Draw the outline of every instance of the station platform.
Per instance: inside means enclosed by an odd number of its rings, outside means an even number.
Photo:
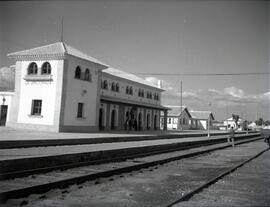
[[[0,149],[0,164],[1,174],[6,173],[31,169],[51,167],[55,166],[86,162],[98,163],[114,159],[121,157],[135,157],[141,154],[158,152],[168,150],[168,151],[184,149],[201,146],[216,144],[227,142],[227,137],[226,133],[221,135],[212,135],[210,138],[206,136],[194,137],[169,138],[163,137],[158,139],[137,141],[130,141],[106,143],[73,145],[56,146],[36,147],[5,149]],[[235,141],[239,140],[260,137],[260,133],[253,133],[249,134],[236,134]]]
[[[0,149],[4,149],[26,147],[58,146],[65,145],[72,145],[93,144],[102,143],[123,142],[164,139],[185,138],[194,137],[203,137],[207,136],[207,131],[203,130],[195,130],[173,131],[141,131],[143,132],[133,131],[128,132],[124,131],[116,131],[93,133],[61,133],[45,132],[35,131],[20,129],[15,129],[7,127],[0,127]],[[225,131],[211,130],[211,136],[225,135],[229,132]],[[247,132],[236,132],[241,133],[245,134]]]

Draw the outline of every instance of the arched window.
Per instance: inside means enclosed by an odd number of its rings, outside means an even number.
[[[116,92],[119,92],[119,83],[116,83]]]
[[[51,74],[51,66],[49,62],[46,62],[42,65],[41,74]]]
[[[144,90],[141,91],[141,96],[144,97]]]
[[[138,96],[141,97],[141,89],[139,89],[138,92]]]
[[[115,84],[116,83],[112,82],[111,89],[113,91],[115,91]]]
[[[127,86],[126,89],[126,94],[129,94],[129,86]]]
[[[90,81],[90,74],[89,69],[86,69],[85,72],[85,77],[84,77],[86,81]]]
[[[77,66],[75,72],[75,78],[80,79],[81,77],[81,70],[79,66]]]
[[[104,80],[103,87],[104,85],[104,89],[108,89],[108,84],[107,80]]]
[[[130,95],[133,95],[133,89],[134,88],[130,87],[129,92]]]
[[[28,68],[28,73],[29,75],[33,74],[37,74],[38,68],[37,69],[37,64],[34,62],[30,63],[30,64]]]
[[[149,98],[152,99],[152,93],[150,91]]]

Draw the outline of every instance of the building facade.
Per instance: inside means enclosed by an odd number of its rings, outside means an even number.
[[[207,111],[189,111],[191,115],[192,119],[191,120],[191,129],[196,129],[207,130],[209,126],[209,129],[212,129],[213,127],[213,122],[215,119],[212,113],[213,112]]]
[[[187,129],[194,130],[207,130],[208,128],[208,121],[209,123],[210,129],[214,129],[213,125],[214,117],[212,113],[213,112],[205,111],[198,111],[188,110],[188,108],[184,106],[183,107],[177,106],[166,106],[170,109],[167,114],[167,129],[170,130],[189,130]],[[161,119],[161,127],[163,126],[162,122],[163,123],[165,119],[162,114]]]
[[[166,106],[172,110],[170,110],[168,111],[167,120],[167,129],[170,130],[185,130],[190,129],[191,119],[192,118],[187,108],[188,107],[182,106],[184,107],[174,106]],[[164,121],[164,117],[162,115],[162,122]]]
[[[161,110],[166,111],[166,107],[161,106],[160,101],[162,89],[155,86],[136,76],[119,70],[113,69],[101,62],[62,42],[59,42],[49,45],[9,54],[8,57],[16,59],[16,66],[15,89],[8,116],[7,125],[17,127],[40,130],[53,131],[71,131],[84,132],[102,130],[122,130],[127,128],[137,130],[150,130],[159,129],[159,119]]]

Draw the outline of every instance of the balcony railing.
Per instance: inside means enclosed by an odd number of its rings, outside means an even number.
[[[26,75],[24,78],[24,80],[29,81],[53,81],[52,75],[50,74],[44,74],[40,75]]]

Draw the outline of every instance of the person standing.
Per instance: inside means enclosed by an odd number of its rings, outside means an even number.
[[[232,145],[233,148],[234,146],[234,136],[235,134],[234,129],[235,128],[231,127],[229,132],[228,143],[231,143]]]

